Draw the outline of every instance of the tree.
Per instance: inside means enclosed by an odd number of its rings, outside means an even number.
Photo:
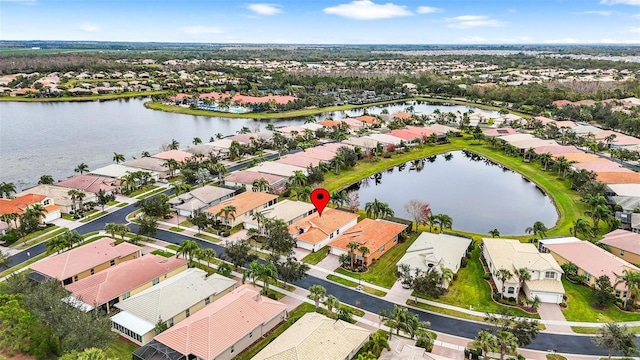
[[[363,346],[363,351],[373,354],[375,359],[378,359],[383,349],[389,350],[391,349],[389,345],[387,335],[385,331],[377,331],[372,333],[369,339]]]
[[[352,241],[347,244],[347,248],[349,249],[350,265],[351,269],[353,269],[354,265],[355,251],[361,246],[357,243]]]
[[[246,240],[231,243],[229,242],[225,243],[225,248],[224,253],[226,257],[230,259],[236,270],[239,267],[251,262],[258,257],[250,252],[252,248],[250,243]]]
[[[104,207],[111,201],[115,201],[115,195],[108,193],[103,189],[100,189],[96,195],[97,199],[97,203],[102,207],[102,211],[104,211]]]
[[[500,233],[498,229],[495,228],[491,230],[490,229],[489,234],[493,237],[491,238],[499,237],[500,235]]]
[[[404,206],[404,210],[412,217],[415,223],[415,231],[418,231],[418,225],[425,225],[427,219],[432,212],[429,204],[416,199],[412,199],[407,202]]]
[[[570,228],[570,232],[573,236],[578,237],[579,232],[580,233],[588,239],[590,239],[593,235],[592,229],[588,221],[581,218],[578,218],[574,223],[572,228]]]
[[[531,279],[531,274],[528,269],[523,267],[524,268],[519,268],[515,270],[515,275],[518,279],[519,283],[519,288],[517,293],[516,294],[516,300],[518,299],[519,291],[524,288],[524,286],[525,282]]]
[[[16,188],[14,184],[12,183],[11,183],[4,182],[0,183],[0,197],[6,198],[10,198],[12,194],[16,192]]]
[[[609,207],[605,205],[597,205],[592,209],[590,209],[585,212],[585,214],[591,217],[593,222],[593,234],[597,234],[599,228],[599,224],[601,220],[607,220],[611,215],[611,211]]]
[[[495,336],[500,331],[505,331],[511,333],[516,337],[517,345],[520,346],[528,346],[539,333],[539,322],[536,320],[516,317],[508,310],[501,310],[496,314],[489,314],[484,320],[493,326],[491,330]]]
[[[42,175],[39,180],[38,183],[39,184],[51,185],[54,184],[54,180],[52,176],[50,175]]]
[[[508,269],[502,268],[496,272],[497,277],[501,280],[501,288],[502,286],[501,296],[504,296],[505,289],[506,285],[505,283],[507,279],[509,279],[514,275]]]
[[[323,286],[319,285],[313,285],[309,287],[309,290],[310,294],[309,298],[315,302],[316,311],[319,307],[320,302],[324,299],[327,293],[325,288]]]
[[[277,281],[278,274],[277,269],[275,265],[271,260],[267,262],[259,265],[258,270],[258,275],[259,279],[263,282],[264,295],[268,295],[270,280],[272,279]]]
[[[202,139],[199,137],[194,137],[192,141],[193,145],[197,145],[202,144]]]
[[[86,197],[86,193],[83,192],[79,190],[74,189],[70,189],[67,193],[72,201],[72,202],[75,206],[76,201],[78,201],[78,205],[76,206],[75,207],[75,211],[79,211],[82,212],[82,208],[83,208],[82,204],[82,200]]]
[[[498,331],[495,336],[497,345],[500,352],[500,359],[503,360],[506,354],[514,352],[518,348],[518,343],[517,339],[515,335],[508,331]]]
[[[361,254],[363,259],[363,263],[365,267],[367,263],[366,258],[370,253],[370,249],[368,247],[364,246],[360,246],[358,249],[358,250]]]
[[[105,225],[104,230],[111,235],[112,238],[115,238],[115,235],[117,231],[118,227],[119,224],[115,223],[109,223]]]
[[[408,264],[403,263],[398,266],[398,267],[395,272],[395,275],[404,287],[411,288],[414,280],[414,277],[411,271],[411,266]]]
[[[243,273],[242,283],[244,283],[248,277],[249,278],[250,278],[253,285],[256,285],[256,280],[257,280],[261,270],[260,267],[262,265],[255,260],[253,260],[245,270]]]
[[[442,294],[441,277],[439,273],[434,268],[430,268],[426,273],[416,274],[413,280],[412,287],[416,296],[415,300],[417,303],[417,295],[420,294],[426,295],[433,298],[438,298]]]
[[[366,216],[375,219],[381,218],[389,216],[394,216],[394,211],[390,208],[388,204],[381,202],[376,198],[371,202],[366,202],[365,207]]]
[[[211,220],[207,214],[207,213],[200,211],[196,211],[192,217],[190,218],[190,222],[195,225],[198,229],[198,233],[199,233],[204,229],[208,227],[211,222]]]
[[[176,257],[183,256],[183,258],[187,259],[190,265],[192,262],[194,257],[198,252],[201,249],[199,244],[194,240],[183,240],[180,244],[178,251],[177,249]]]
[[[124,154],[114,152],[114,154],[112,160],[117,164],[118,164],[125,161],[125,157]]]
[[[607,307],[615,301],[614,288],[611,284],[610,278],[606,275],[601,275],[603,276],[598,277],[592,287],[592,293],[597,305],[601,307]],[[625,304],[628,297],[628,295],[625,299]]]
[[[440,228],[441,233],[443,229],[452,229],[453,220],[449,215],[445,214],[437,214],[436,216],[435,214],[436,222],[437,223],[438,223],[440,227]]]
[[[236,207],[233,205],[228,205],[224,207],[216,214],[216,215],[220,217],[221,215],[225,220],[225,224],[230,228],[232,227],[230,223],[229,222],[229,218],[232,218],[234,222],[235,221]]]
[[[343,154],[337,153],[335,157],[333,158],[332,162],[333,166],[335,169],[335,174],[338,175],[340,171],[340,168],[345,165],[345,158]]]
[[[135,206],[139,207],[144,214],[149,216],[159,218],[163,218],[168,215],[169,215],[171,211],[169,201],[169,197],[164,194],[160,194],[140,201]]]
[[[285,284],[285,288],[288,281],[290,283],[299,280],[307,276],[307,272],[310,268],[308,265],[298,261],[293,257],[289,256],[284,262],[280,262],[276,263],[277,272],[279,276]]]
[[[180,145],[180,144],[176,139],[172,139],[168,146],[166,147],[170,150],[178,150]]]
[[[277,256],[289,256],[293,251],[293,249],[296,245],[296,240],[289,233],[287,224],[283,221],[279,219],[269,219],[264,222],[266,236],[263,240],[262,244],[264,249],[266,249],[272,252]]]
[[[616,352],[621,352],[626,356],[634,354],[637,352],[637,346],[635,342],[635,335],[628,329],[626,325],[622,325],[614,323],[608,323],[599,329],[598,335],[591,340],[595,345],[608,350],[608,359],[610,360],[613,353]]]
[[[145,214],[138,219],[139,223],[138,234],[143,236],[146,235],[148,239],[155,236],[157,232],[158,221],[156,217],[150,216]]]
[[[157,322],[155,325],[154,329],[154,333],[157,335],[163,332],[168,329],[168,326],[166,322],[161,319],[163,318],[159,317]]]
[[[198,259],[200,260],[204,260],[207,264],[207,268],[210,268],[210,265],[211,261],[215,259],[216,255],[216,251],[212,248],[201,248],[196,254]]]
[[[525,228],[525,232],[529,234],[532,233],[535,239],[539,234],[541,238],[545,237],[548,230],[544,223],[540,221],[536,221],[533,225],[532,227]]]
[[[77,166],[74,170],[74,172],[76,172],[82,174],[89,171],[88,165],[86,163],[82,163],[78,165]]]
[[[327,310],[328,314],[332,314],[333,313],[333,309],[339,309],[340,305],[340,301],[334,296],[332,295],[328,295],[326,300],[325,301],[325,305],[327,306]]]
[[[633,271],[628,270],[624,270],[622,275],[618,275],[615,283],[614,288],[620,284],[624,284],[627,288],[627,295],[624,299],[624,304],[625,309],[627,306],[627,301],[633,294],[637,294],[640,287],[640,273]]]
[[[253,183],[252,185],[253,191],[258,192],[267,191],[270,189],[270,185],[268,181],[263,177],[259,178],[261,179],[256,179]]]
[[[10,267],[12,260],[10,255],[11,254],[0,251],[0,269],[7,269]]]
[[[489,331],[483,328],[478,334],[473,342],[473,346],[480,348],[482,352],[482,356],[486,358],[488,351],[494,351],[498,346],[496,337]]]

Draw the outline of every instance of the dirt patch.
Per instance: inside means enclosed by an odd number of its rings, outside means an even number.
[[[6,352],[0,351],[0,357],[3,357],[8,360],[35,360],[36,358],[32,356],[24,354],[19,353],[13,356],[10,356],[5,353]]]

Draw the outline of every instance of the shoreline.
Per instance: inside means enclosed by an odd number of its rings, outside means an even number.
[[[142,93],[121,93],[117,94],[95,95],[87,96],[69,97],[47,98],[35,98],[11,96],[0,96],[0,102],[9,102],[32,103],[70,102],[83,102],[108,101],[121,99],[140,98],[149,97],[155,95],[164,95],[168,93],[168,91],[162,90],[150,91]]]

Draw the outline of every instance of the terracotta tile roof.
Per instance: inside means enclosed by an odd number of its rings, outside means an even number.
[[[305,156],[303,152],[299,152],[301,153],[290,154],[283,156],[279,159],[273,162],[278,163],[292,165],[306,168],[310,166],[314,167],[318,166],[321,161],[319,159],[307,156]]]
[[[315,244],[324,240],[332,233],[358,218],[358,215],[350,212],[328,208],[326,208],[321,216],[317,213],[302,219],[289,226],[289,233],[293,235],[298,240],[308,243]],[[300,233],[301,229],[305,232]],[[300,234],[296,236],[293,234]]]
[[[245,184],[253,184],[254,181],[263,178],[268,181],[270,185],[272,185],[281,181],[286,180],[285,178],[280,176],[269,174],[256,172],[248,170],[244,170],[233,173],[227,177],[225,177],[225,181],[242,183]]]
[[[408,130],[419,135],[428,137],[432,134],[440,135],[441,133],[432,129],[423,128],[423,127],[408,126],[407,129]]]
[[[301,153],[308,157],[314,158],[325,161],[329,161],[335,158],[336,154],[336,152],[327,150],[317,147],[312,147],[314,148],[309,148],[305,150]]]
[[[398,112],[393,114],[392,113],[392,118],[404,119],[408,119],[412,117],[411,116],[409,113],[403,112]]]
[[[350,145],[342,143],[327,143],[325,144],[314,148],[333,152],[337,152],[341,147],[345,147],[351,149],[355,148],[354,147]]]
[[[101,189],[105,191],[115,191],[120,185],[120,180],[106,177],[90,175],[78,175],[59,182],[56,185],[80,190],[89,192],[98,193]]]
[[[577,153],[571,152],[573,153],[567,153],[555,154],[556,159],[561,156],[565,157],[567,161],[571,162],[582,163],[586,162],[609,161],[606,159],[593,154],[589,154],[581,152]]]
[[[580,241],[578,242],[552,244],[545,244],[545,247],[552,252],[573,263],[596,278],[605,275],[609,277],[612,285],[617,281],[617,276],[622,275],[624,270],[640,271],[640,269],[624,260],[619,258],[605,250],[588,241]],[[625,289],[625,284],[619,284],[617,288],[621,290]]]
[[[640,184],[640,173],[630,172],[601,172],[597,174],[597,180],[602,182],[606,184]]]
[[[28,194],[11,199],[0,198],[0,215],[14,213],[21,215],[24,213],[29,206],[37,203],[41,203],[46,197],[42,195],[32,194]]]
[[[627,230],[618,229],[605,235],[604,236],[600,243],[615,247],[623,250],[627,252],[640,255],[640,234],[635,233]]]
[[[571,121],[556,121],[556,126],[559,128],[563,127],[567,127],[572,128],[577,126],[577,124],[575,122]]]
[[[357,120],[363,123],[370,124],[377,122],[377,120],[375,117],[367,115],[363,115],[356,118],[356,120]]]
[[[157,341],[186,356],[193,355],[203,359],[213,359],[228,349],[255,329],[277,317],[286,311],[286,305],[279,302],[259,295],[259,290],[248,285],[243,285],[194,314],[153,338]],[[236,349],[239,353],[244,349]]]
[[[572,164],[572,168],[573,167],[577,169],[582,169],[595,172],[597,173],[602,172],[633,172],[627,168],[626,168],[615,162],[611,161],[600,161],[598,162],[594,162],[578,163]]]
[[[534,149],[537,154],[541,154],[550,153],[553,155],[562,155],[566,157],[567,154],[585,154],[574,146],[550,145],[542,145],[544,146],[539,146]]]
[[[251,210],[258,208],[262,209],[264,204],[277,199],[279,196],[262,192],[254,192],[248,191],[235,196],[220,203],[204,211],[215,215],[227,206],[236,206],[236,212],[235,216],[237,217],[250,211]]]
[[[347,245],[351,242],[355,242],[362,246],[366,246],[373,253],[407,228],[407,225],[397,223],[380,219],[375,220],[367,218],[350,228],[329,244],[330,246],[342,249],[348,251]]]
[[[412,140],[421,139],[422,135],[412,131],[405,129],[397,129],[389,132],[386,134],[400,138],[404,140]]]
[[[57,279],[61,281],[114,259],[121,258],[140,251],[141,248],[126,242],[115,245],[115,239],[105,237],[82,246],[70,250],[52,257],[46,258],[30,266],[33,270]]]
[[[166,258],[162,256],[149,254],[130,261],[123,262],[100,272],[66,286],[67,290],[71,291],[74,298],[82,298],[83,303],[93,306],[99,306],[159,277],[169,272],[186,265],[188,260],[174,257]]]
[[[518,131],[512,128],[508,127],[504,128],[497,128],[484,130],[483,133],[487,136],[502,136],[516,134],[518,133]]]
[[[170,150],[152,155],[151,157],[164,160],[173,159],[179,162],[185,161],[193,156],[194,155],[190,153],[185,151],[179,150]]]
[[[325,120],[317,124],[327,127],[338,127],[341,123],[341,122],[333,120]]]

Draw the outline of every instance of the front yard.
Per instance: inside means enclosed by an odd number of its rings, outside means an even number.
[[[634,313],[622,311],[614,305],[609,306],[608,310],[599,310],[591,306],[594,301],[590,288],[580,285],[574,284],[564,279],[562,281],[568,299],[567,303],[568,307],[562,311],[567,321],[586,322],[601,322],[599,323],[614,322],[640,321],[640,313]]]

